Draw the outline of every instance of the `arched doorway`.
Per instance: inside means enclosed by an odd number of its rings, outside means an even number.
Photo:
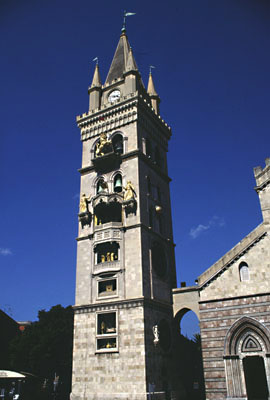
[[[259,356],[248,356],[243,359],[243,365],[245,380],[247,395],[248,400],[268,400],[268,390],[267,381],[264,362],[263,357]]]
[[[270,334],[267,328],[253,318],[244,317],[234,323],[226,335],[225,344],[225,352],[224,357],[226,374],[227,396],[233,399],[243,397],[249,400],[267,400],[269,397],[270,379]]]

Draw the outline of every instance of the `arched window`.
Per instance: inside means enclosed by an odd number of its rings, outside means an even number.
[[[100,202],[94,209],[95,226],[96,226],[110,222],[122,222],[122,206],[118,201],[114,201],[109,203]]]
[[[114,178],[114,192],[118,193],[122,192],[122,178],[121,174],[116,174],[116,176]]]
[[[98,180],[96,188],[96,194],[99,194],[103,192],[107,192],[108,190],[108,185],[106,181],[102,178]]]
[[[119,154],[123,154],[123,136],[119,133],[112,138],[112,140],[113,148],[115,153]]]
[[[107,242],[96,245],[94,251],[96,255],[96,259],[95,260],[96,264],[117,261],[119,258],[119,243],[118,243],[114,241],[112,242]]]
[[[152,254],[152,265],[157,275],[160,279],[164,279],[166,277],[167,271],[167,260],[165,251],[163,246],[161,243],[155,242],[153,245],[151,250]]]
[[[243,262],[241,262],[239,266],[239,271],[240,281],[249,281],[250,277],[249,276],[249,268],[247,263]]]

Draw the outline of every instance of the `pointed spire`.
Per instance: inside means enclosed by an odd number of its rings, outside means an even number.
[[[155,89],[151,71],[152,65],[150,68],[149,79],[148,83],[147,92],[151,100],[151,103],[154,110],[156,114],[159,114],[159,107],[160,99]]]
[[[135,60],[133,54],[132,49],[130,48],[127,61],[126,68],[126,72],[131,71],[138,71],[138,68]]]
[[[148,83],[147,92],[150,96],[158,96],[157,92],[156,92],[153,80],[151,70],[149,74],[149,79]]]
[[[114,55],[106,80],[105,84],[110,83],[111,83],[116,79],[123,77],[123,75],[126,70],[126,68],[130,47],[127,37],[124,31],[121,35]]]
[[[100,76],[98,63],[96,63],[95,69],[92,82],[91,87],[91,88],[96,87],[101,87],[101,81]]]

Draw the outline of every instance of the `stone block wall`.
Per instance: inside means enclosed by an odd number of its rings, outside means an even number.
[[[118,324],[118,352],[96,353],[96,313],[105,310],[104,306],[96,307],[91,307],[75,311],[74,340],[73,373],[72,400],[103,400],[107,399],[146,400],[145,353],[144,320],[144,313],[142,305],[135,303],[109,304],[108,307],[111,310],[117,310]]]
[[[227,398],[226,374],[225,370],[224,351],[225,339],[229,330],[234,323],[244,316],[250,317],[263,324],[266,328],[270,329],[270,315],[269,311],[270,301],[270,293],[266,294],[254,295],[208,301],[200,301],[199,305],[200,309],[200,322],[202,345],[203,360],[205,381],[206,395],[206,400],[219,400]]]

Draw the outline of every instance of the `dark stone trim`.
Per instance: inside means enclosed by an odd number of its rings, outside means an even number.
[[[243,314],[235,314],[231,316],[230,315],[226,316],[217,317],[202,319],[200,319],[201,324],[202,322],[217,321],[222,321],[226,320],[237,319],[243,317]],[[258,317],[261,316],[269,315],[269,311],[265,311],[263,312],[253,313],[249,313],[248,316]],[[249,306],[252,307],[252,305]]]
[[[222,351],[223,353],[224,347],[224,342],[221,346],[217,347],[203,347],[202,345],[202,352],[218,351]]]
[[[213,308],[204,310],[200,310],[200,313],[217,312],[231,310],[247,308],[252,307],[260,307],[265,305],[270,306],[270,302],[268,301],[264,302],[248,304],[245,304],[232,306],[216,308],[217,307]],[[251,297],[255,297],[254,295]],[[248,296],[244,296],[245,298]],[[202,303],[204,302],[199,302]]]
[[[229,359],[239,359],[239,355],[224,355],[223,358],[224,360]]]
[[[211,328],[204,328],[200,327],[200,331],[203,332],[219,331],[223,330],[227,331],[231,326],[232,325],[228,325],[220,327],[213,328],[215,327]]]
[[[226,301],[230,301],[238,299],[248,298],[253,297],[259,297],[263,296],[270,295],[270,292],[265,292],[267,293],[259,293],[255,295],[254,294],[238,296],[233,297],[223,298],[209,300],[199,301],[199,304],[206,304],[210,303]],[[234,306],[233,308],[235,308]],[[201,313],[201,310],[200,311]]]
[[[217,378],[204,378],[205,380],[205,382],[226,382],[226,378],[223,378],[219,377]]]
[[[218,371],[222,372],[225,371],[225,367],[204,367],[204,371],[212,372],[213,370],[213,372]]]

